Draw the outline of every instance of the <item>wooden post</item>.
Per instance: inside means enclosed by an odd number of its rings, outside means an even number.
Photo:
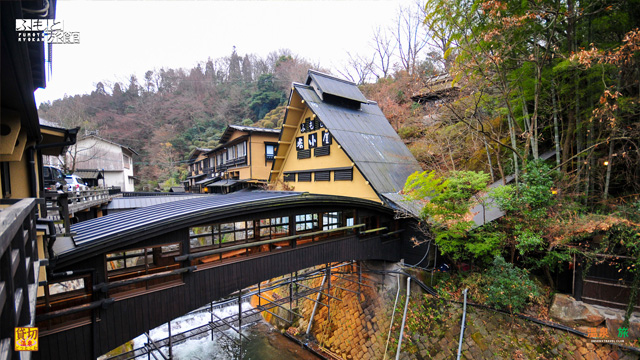
[[[238,297],[238,329],[239,335],[241,330],[242,324],[242,293],[240,289]]]
[[[327,275],[328,283],[327,294],[331,296],[331,266],[329,262],[326,266]],[[327,315],[327,324],[329,324],[331,320],[331,313],[330,304],[331,298],[327,298],[327,305],[328,310]]]
[[[293,300],[293,281],[294,281],[293,277],[293,273],[290,274],[289,285],[289,308],[291,309],[293,305],[292,306]],[[289,316],[290,321],[293,321],[293,313],[292,315],[290,311]]]
[[[361,263],[359,262],[357,262],[358,274],[358,299],[360,303],[362,297],[361,292],[362,273],[361,270]]]
[[[71,231],[70,230],[69,208],[68,203],[68,193],[64,193],[58,195],[57,201],[59,210],[60,217],[63,222],[65,230],[65,236],[70,236]]]
[[[210,322],[213,326],[213,319],[214,315],[213,311],[213,302],[210,302],[210,310],[211,320]],[[214,330],[212,326],[211,326],[211,334],[212,342],[214,339]]]
[[[168,328],[169,346],[169,359],[172,359],[172,342],[171,325],[171,321],[169,321],[168,324]]]

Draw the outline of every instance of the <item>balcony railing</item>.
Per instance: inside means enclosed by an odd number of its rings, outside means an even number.
[[[243,165],[247,163],[247,158],[246,156],[242,156],[234,159],[230,159],[226,161],[224,165],[228,167],[233,166]]]
[[[0,308],[1,312],[0,343],[0,349],[3,349],[3,358],[10,352],[9,358],[18,358],[17,353],[13,351],[14,337],[14,328],[33,325],[32,313],[35,313],[35,306],[37,293],[39,266],[36,235],[36,198],[23,199],[0,211]]]

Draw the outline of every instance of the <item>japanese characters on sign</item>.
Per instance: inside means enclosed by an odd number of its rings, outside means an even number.
[[[38,351],[38,327],[15,327],[15,342],[14,351]]]
[[[628,327],[619,327],[617,334],[615,333],[611,334],[607,327],[590,327],[586,329],[587,331],[587,335],[592,343],[623,343],[629,340],[630,336]],[[617,335],[617,338],[614,336]]]
[[[315,131],[321,128],[325,128],[324,124],[321,121],[317,120],[313,120],[310,118],[306,118],[305,120],[300,123],[300,132],[302,133]]]
[[[80,32],[69,32],[64,30],[64,25],[62,21],[53,19],[16,19],[16,34],[18,38],[18,42],[45,42],[49,44],[80,44]]]
[[[322,146],[326,146],[331,145],[332,141],[332,139],[330,133],[327,131],[322,131]]]
[[[308,135],[308,142],[309,148],[315,148],[317,145],[317,133],[313,133]]]
[[[319,135],[316,131],[320,129],[325,129],[324,125],[321,121],[317,120],[312,120],[311,118],[307,118],[300,123],[300,133],[309,133],[306,138],[306,143],[309,147],[305,146],[305,137],[303,136],[296,137],[296,151],[302,151],[306,149],[306,148],[310,149],[319,147],[320,146],[328,146],[332,144],[332,138],[328,130],[323,130]],[[322,139],[318,139],[319,136]]]

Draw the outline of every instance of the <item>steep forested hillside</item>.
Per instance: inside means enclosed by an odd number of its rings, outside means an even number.
[[[150,190],[168,180],[174,184],[184,173],[184,158],[195,147],[211,148],[216,145],[225,127],[230,124],[254,125],[273,129],[279,125],[292,81],[305,81],[307,70],[315,66],[285,50],[272,53],[264,59],[251,55],[241,56],[234,51],[230,56],[204,62],[191,69],[164,69],[147,71],[143,79],[138,79],[132,74],[128,84],[103,82],[97,83],[96,89],[87,95],[77,95],[39,105],[39,113],[42,118],[55,121],[67,127],[82,127],[81,136],[88,132],[96,132],[100,136],[131,147],[141,154],[136,160],[137,175],[142,179],[140,186]],[[68,163],[67,171],[82,168],[82,164]]]

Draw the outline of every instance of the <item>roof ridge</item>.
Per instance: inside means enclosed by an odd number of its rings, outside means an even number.
[[[333,75],[324,73],[316,70],[310,69],[308,71],[308,77],[312,73],[316,75],[317,75],[325,77],[342,82],[347,84],[352,85],[357,87],[357,84],[355,82],[349,81],[345,79],[339,78]]]

